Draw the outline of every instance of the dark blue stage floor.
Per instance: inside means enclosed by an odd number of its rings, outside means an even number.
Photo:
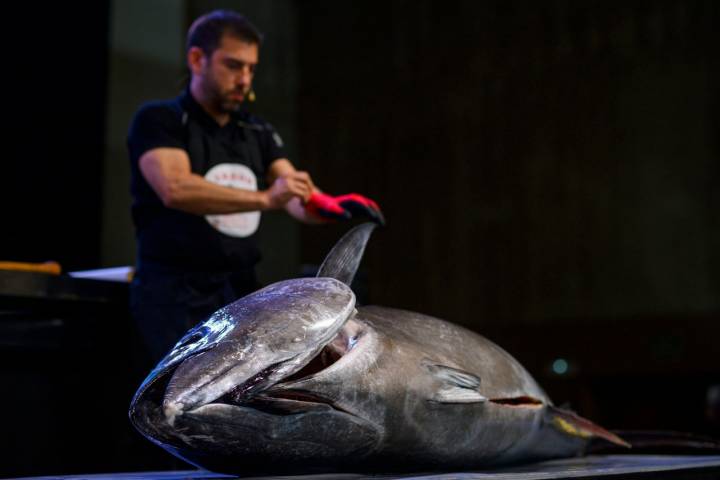
[[[337,480],[401,479],[454,480],[506,480],[575,479],[579,478],[646,479],[713,479],[720,478],[720,456],[623,455],[593,456],[550,461],[516,467],[480,472],[465,472],[393,475],[335,474],[287,476],[241,477],[248,479]],[[118,473],[103,474],[25,477],[34,480],[48,480],[52,479],[71,480],[167,480],[239,478],[205,471],[188,470],[186,471]]]

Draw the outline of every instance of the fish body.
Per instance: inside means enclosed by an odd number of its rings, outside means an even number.
[[[535,380],[510,354],[482,336],[457,325],[422,314],[378,306],[357,307],[349,284],[359,261],[349,267],[346,249],[340,279],[323,277],[289,280],[268,286],[225,307],[188,333],[151,373],[135,395],[130,408],[131,421],[141,433],[170,452],[200,467],[227,473],[255,473],[357,471],[409,471],[476,468],[581,454],[590,437],[599,436],[620,444],[622,440],[570,412],[557,409]],[[362,247],[353,254],[360,257],[369,233],[360,231]],[[333,272],[332,261],[326,261],[320,272]]]

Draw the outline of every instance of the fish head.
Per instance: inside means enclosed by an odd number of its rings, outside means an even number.
[[[374,427],[362,419],[322,402],[264,397],[263,392],[299,372],[310,363],[329,345],[335,343],[343,327],[355,314],[355,295],[345,284],[332,278],[308,278],[278,282],[243,298],[221,309],[185,335],[151,373],[136,393],[130,408],[130,420],[142,434],[174,454],[197,465],[219,471],[236,471],[240,464],[244,472],[267,469],[261,463],[282,458],[287,468],[307,457],[338,459],[358,451],[372,449],[378,435]]]

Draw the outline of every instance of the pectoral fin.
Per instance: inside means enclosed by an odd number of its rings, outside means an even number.
[[[482,395],[477,391],[459,387],[451,387],[436,391],[431,400],[441,403],[483,403],[487,401],[487,398]]]
[[[478,391],[481,381],[479,377],[471,373],[443,365],[427,362],[426,367],[435,378],[440,381],[442,386],[432,394],[429,400],[440,403],[484,403],[488,399]]]
[[[586,439],[595,438],[601,438],[614,444],[629,448],[631,445],[613,433],[570,411],[551,406],[548,406],[546,412],[546,421],[558,430],[568,435]]]

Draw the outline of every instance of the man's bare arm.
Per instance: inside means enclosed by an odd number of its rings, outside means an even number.
[[[218,214],[283,208],[294,197],[307,198],[311,192],[311,184],[302,177],[294,176],[277,177],[268,190],[254,191],[238,189],[215,184],[192,172],[189,158],[185,150],[174,148],[157,148],[144,152],[139,161],[140,171],[166,207],[196,214]]]

